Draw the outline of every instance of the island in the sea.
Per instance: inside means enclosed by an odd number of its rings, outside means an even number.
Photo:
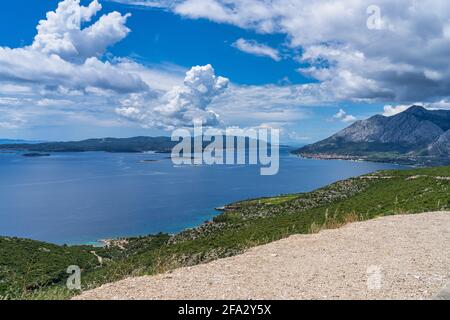
[[[161,136],[157,137],[139,136],[140,137],[122,138],[108,138],[90,139],[79,141],[47,142],[39,143],[8,143],[0,144],[0,151],[9,151],[11,150],[41,153],[58,152],[100,152],[123,153],[140,153],[144,152],[165,153],[171,153],[173,149],[180,141],[172,141],[171,137]],[[224,145],[228,138],[236,139],[236,136],[223,136]],[[245,145],[250,145],[251,138],[245,136]],[[202,141],[204,148],[208,147],[209,141]],[[190,145],[194,146],[193,139]]]
[[[47,157],[51,155],[47,153],[40,153],[34,152],[32,153],[26,153],[22,155],[25,157]]]
[[[132,153],[152,151],[160,153],[170,153],[177,142],[171,141],[171,137],[142,137],[122,138],[112,138],[90,139],[79,141],[57,142],[31,143],[22,143],[0,144],[0,150],[22,150],[30,152],[44,153],[53,152],[83,152],[96,151],[122,153]]]

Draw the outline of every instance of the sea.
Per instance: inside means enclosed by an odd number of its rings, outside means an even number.
[[[384,169],[397,169],[402,167],[392,164],[331,160],[303,159],[290,153],[291,148],[281,148],[279,173],[272,176],[261,176],[259,165],[173,165],[169,154],[145,153],[112,153],[96,152],[74,153],[54,153],[44,157],[24,157],[21,152],[0,152],[0,235],[26,238],[60,244],[94,244],[103,239],[153,234],[161,232],[174,233],[193,227],[211,219],[219,213],[214,209],[239,200],[311,191],[336,181]]]

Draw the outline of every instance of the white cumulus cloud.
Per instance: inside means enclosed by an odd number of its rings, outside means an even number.
[[[181,16],[193,19],[207,19],[219,23],[226,23],[265,34],[285,34],[290,47],[301,52],[300,61],[304,66],[299,71],[320,81],[335,95],[335,100],[370,101],[394,101],[406,104],[417,100],[430,102],[450,96],[450,65],[447,60],[450,49],[450,2],[446,0],[396,0],[380,0],[375,3],[381,13],[379,21],[374,21],[379,28],[369,28],[368,23],[374,20],[373,11],[367,11],[374,6],[373,0],[316,0],[273,0],[269,1],[249,0],[166,0],[164,1],[139,1],[144,4],[150,2],[166,8]]]
[[[343,122],[352,122],[356,121],[356,117],[355,117],[352,115],[347,114],[343,109],[340,109],[333,117],[333,119],[342,121]]]
[[[279,52],[275,49],[266,45],[257,42],[253,40],[246,40],[242,38],[233,43],[234,47],[246,53],[252,54],[257,56],[268,57],[276,61],[280,61],[281,59]]]
[[[103,8],[97,0],[92,1],[88,7],[81,6],[79,0],[65,0],[59,3],[56,11],[48,12],[46,19],[40,21],[37,27],[38,32],[31,47],[34,50],[49,54],[56,54],[62,58],[69,61],[73,60],[82,62],[86,59],[92,57],[98,57],[102,55],[108,47],[125,38],[130,31],[125,25],[126,21],[130,14],[123,15],[118,12],[112,12],[102,16],[97,22],[83,29],[81,27],[83,23],[90,22],[95,15]]]
[[[216,75],[211,65],[192,67],[186,74],[183,85],[174,87],[158,99],[150,101],[143,95],[136,94],[122,101],[122,107],[116,109],[117,113],[125,117],[139,122],[146,126],[172,129],[176,127],[191,126],[193,125],[194,120],[202,121],[205,126],[213,126],[218,124],[218,114],[214,111],[208,108],[213,100],[224,92],[227,88],[229,83],[228,79]]]
[[[92,1],[88,7],[81,6],[79,0],[65,0],[59,3],[56,10],[47,13],[46,19],[40,21],[37,27],[38,32],[32,45],[20,48],[0,47],[0,80],[21,84],[56,87],[61,86],[77,90],[85,90],[90,87],[121,92],[135,92],[148,90],[148,86],[137,74],[128,72],[122,68],[120,64],[100,61],[100,58],[107,48],[125,37],[130,30],[124,25],[129,16],[114,12],[101,16],[98,21],[81,30],[81,25],[91,21],[92,17],[102,8],[97,0]]]
[[[79,123],[96,124],[100,126],[114,126],[121,125],[114,110],[122,99],[138,94],[154,100],[182,81],[181,70],[171,66],[144,66],[125,58],[111,57],[106,61],[103,57],[109,47],[126,37],[130,30],[126,26],[126,22],[130,15],[112,12],[97,16],[102,7],[98,1],[94,0],[86,6],[81,5],[79,0],[62,0],[54,11],[48,12],[45,19],[41,20],[37,26],[37,33],[31,45],[15,48],[0,46],[0,105],[2,129],[14,129],[25,126],[70,124]]]
[[[383,115],[389,117],[397,114],[402,112],[406,110],[411,106],[409,105],[400,105],[394,106],[390,105],[386,105],[383,109]]]

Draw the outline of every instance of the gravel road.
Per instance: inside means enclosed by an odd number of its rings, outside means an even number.
[[[435,212],[413,215],[390,216],[347,225],[339,229],[326,230],[314,235],[297,235],[272,243],[254,248],[241,255],[187,268],[183,268],[161,275],[130,278],[86,292],[74,299],[429,299],[435,297],[446,285],[450,280],[450,212]]]

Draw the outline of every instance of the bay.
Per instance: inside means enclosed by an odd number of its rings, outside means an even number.
[[[14,236],[63,244],[91,243],[101,239],[152,234],[160,232],[174,233],[200,224],[218,214],[214,208],[245,199],[291,193],[310,191],[339,180],[383,169],[401,168],[393,164],[324,160],[302,159],[290,154],[288,149],[282,149],[279,174],[272,176],[260,176],[260,166],[239,165],[191,166],[174,166],[167,154],[125,154],[96,152],[52,154],[48,157],[24,157],[19,153],[0,153],[0,236]]]

